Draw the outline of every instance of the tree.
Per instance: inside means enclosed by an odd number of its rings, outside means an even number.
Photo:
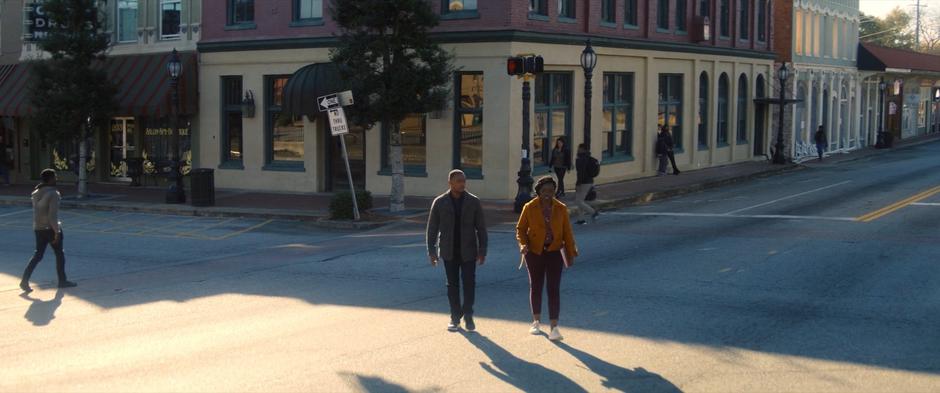
[[[919,51],[936,55],[940,54],[940,9],[927,10],[922,17],[920,40],[920,46],[917,51]]]
[[[909,14],[898,6],[883,18],[861,14],[862,21],[860,25],[860,41],[872,43],[880,46],[904,49],[914,49],[915,39],[912,18]]]
[[[438,25],[438,17],[427,0],[334,0],[332,7],[333,17],[342,30],[338,46],[330,52],[332,61],[338,64],[341,76],[352,88],[358,97],[349,112],[353,121],[369,130],[378,122],[389,135],[389,158],[392,175],[390,210],[395,212],[404,210],[404,171],[401,141],[400,124],[409,114],[424,113],[442,108],[449,96],[449,84],[453,76],[453,56],[430,39],[429,30]]]
[[[78,143],[80,152],[78,193],[80,198],[87,195],[86,172],[87,147],[91,129],[106,126],[111,114],[116,106],[115,99],[116,89],[103,69],[94,67],[94,63],[103,61],[109,45],[109,37],[101,28],[104,24],[97,11],[97,0],[48,0],[42,4],[50,26],[47,36],[38,41],[38,46],[45,54],[41,60],[34,61],[31,81],[28,94],[33,110],[29,120],[31,125],[46,143]]]

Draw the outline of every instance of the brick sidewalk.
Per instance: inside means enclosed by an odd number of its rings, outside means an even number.
[[[432,199],[428,197],[406,197],[406,211],[400,214],[388,214],[388,196],[375,196],[373,210],[369,212],[364,223],[344,223],[327,220],[331,194],[323,193],[296,194],[216,189],[216,206],[198,208],[187,205],[170,205],[164,203],[164,189],[151,187],[131,187],[124,184],[89,184],[90,199],[80,200],[75,198],[75,184],[61,184],[60,190],[65,198],[63,207],[102,210],[136,211],[151,213],[230,217],[235,216],[277,219],[318,221],[330,226],[362,229],[378,226],[395,221],[423,222]],[[679,176],[648,177],[606,184],[597,186],[598,200],[593,203],[603,210],[645,203],[661,199],[717,187],[806,167],[814,167],[816,163],[776,165],[760,160],[704,169],[683,171]],[[511,225],[518,217],[513,210],[513,200],[484,200],[484,207],[489,225]],[[28,205],[33,185],[19,184],[0,188],[0,204],[15,205]],[[827,157],[823,164],[835,164],[892,151],[867,148],[856,151]],[[896,143],[894,149],[902,148],[940,140],[940,135],[935,134]],[[572,205],[573,192],[564,201]]]

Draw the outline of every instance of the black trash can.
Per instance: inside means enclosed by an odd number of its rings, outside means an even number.
[[[193,169],[190,174],[191,178],[191,204],[194,206],[213,206],[215,203],[214,170],[206,168]]]

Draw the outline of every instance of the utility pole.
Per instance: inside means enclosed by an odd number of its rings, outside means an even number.
[[[922,8],[927,7],[927,5],[921,5],[921,0],[916,0],[916,4],[912,4],[911,6],[915,7],[915,44],[914,49],[915,51],[920,49],[921,22]]]

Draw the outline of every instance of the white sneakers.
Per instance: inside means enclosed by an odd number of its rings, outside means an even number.
[[[538,335],[542,333],[540,329],[540,324],[538,321],[534,321],[536,322],[533,322],[529,330],[529,333],[533,335]]]
[[[563,336],[561,335],[560,331],[556,325],[555,327],[551,327],[550,333],[548,337],[550,341],[559,341],[563,340]],[[540,326],[540,322],[536,321],[532,323],[532,324],[528,332],[533,335],[538,335],[542,334]]]
[[[549,335],[549,340],[554,341],[559,341],[563,340],[563,336],[561,335],[559,330],[557,326],[556,327],[552,327],[551,331]]]

